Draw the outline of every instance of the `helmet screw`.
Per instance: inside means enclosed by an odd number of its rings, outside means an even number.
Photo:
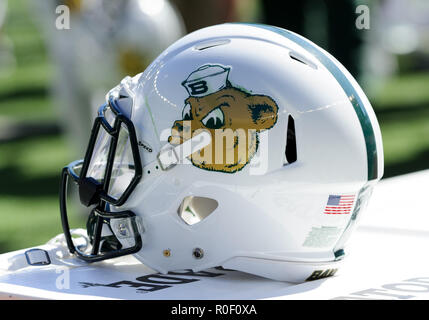
[[[194,258],[199,259],[203,258],[204,254],[203,250],[200,248],[196,248],[193,250],[193,254]]]
[[[167,249],[163,250],[163,253],[164,257],[170,257],[171,255],[171,250],[170,249]]]

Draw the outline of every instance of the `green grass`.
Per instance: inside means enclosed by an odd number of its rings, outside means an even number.
[[[429,139],[425,139],[424,137],[429,137],[429,110],[426,114],[426,118],[423,117],[412,122],[412,125],[404,120],[398,121],[382,122],[381,127],[384,143],[385,161],[388,167],[397,163],[411,161],[419,155],[422,151],[429,150]],[[429,168],[429,162],[425,165]]]
[[[26,94],[26,91],[33,91],[41,88],[46,89],[49,84],[51,80],[52,75],[51,74],[52,66],[46,63],[42,63],[40,64],[34,64],[26,65],[25,68],[19,64],[15,72],[9,77],[7,79],[3,78],[0,79],[0,96],[4,97],[11,93],[14,94],[18,93],[22,91]]]
[[[10,196],[2,200],[0,206],[0,215],[1,219],[0,230],[0,253],[8,252],[14,250],[35,246],[45,243],[50,239],[62,232],[58,201],[54,201],[50,196],[43,196],[22,198],[22,196]],[[72,217],[70,222],[72,226],[77,224],[77,219]],[[78,226],[85,226],[81,222]]]
[[[62,232],[61,227],[60,217],[58,213],[58,204],[54,201],[52,197],[34,197],[24,198],[21,196],[10,196],[0,201],[0,215],[2,223],[0,225],[0,253],[6,252],[46,243],[49,239]]]
[[[391,79],[383,86],[376,96],[372,98],[373,104],[379,120],[383,138],[385,162],[385,177],[393,176],[410,172],[429,168],[429,72],[397,76]]]
[[[58,191],[61,169],[69,160],[69,153],[63,138],[56,136],[48,136],[7,143],[0,145],[0,238],[0,252],[16,249],[45,242],[60,232],[61,225],[59,220]]]
[[[70,155],[64,138],[57,134],[46,136],[31,136],[26,139],[0,143],[0,253],[44,243],[61,231],[58,200],[58,189],[61,168],[70,161]],[[12,75],[6,78],[0,78],[0,118],[16,121],[41,122],[52,122],[56,120],[52,102],[48,94],[52,77],[52,66],[49,62],[41,36],[30,14],[29,2],[24,0],[9,1],[9,8],[5,28],[6,34],[13,43],[17,65]]]
[[[420,73],[406,74],[389,79],[380,89],[373,99],[376,103],[377,110],[403,108],[407,108],[418,105],[422,105],[429,107],[428,103],[429,101],[429,72],[422,72]]]
[[[0,153],[2,156],[0,159],[0,167],[12,166],[18,169],[21,174],[30,178],[34,178],[36,176],[45,176],[54,173],[58,174],[63,166],[69,162],[70,156],[69,150],[64,140],[61,136],[49,136],[47,137],[38,137],[4,144],[0,144]]]
[[[42,96],[26,96],[22,97],[16,98],[10,100],[6,102],[0,102],[1,116],[6,117],[12,119],[18,119],[24,121],[52,121],[56,120],[55,112],[54,112],[51,100],[46,99],[46,97]]]

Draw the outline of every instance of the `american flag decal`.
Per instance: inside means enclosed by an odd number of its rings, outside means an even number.
[[[349,214],[352,210],[355,198],[355,195],[329,195],[328,201],[324,211],[325,214]]]

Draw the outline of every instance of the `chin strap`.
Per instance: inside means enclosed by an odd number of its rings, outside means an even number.
[[[143,169],[143,173],[148,175],[153,176],[157,175],[164,171],[168,170],[177,164],[183,163],[183,160],[188,157],[192,154],[202,149],[211,143],[211,135],[208,131],[204,131],[199,134],[186,141],[179,145],[175,146],[170,145],[159,152],[156,160],[146,165]]]

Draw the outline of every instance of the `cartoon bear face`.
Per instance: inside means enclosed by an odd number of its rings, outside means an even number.
[[[258,133],[273,127],[277,120],[278,106],[273,99],[265,95],[254,95],[232,86],[229,82],[223,89],[202,97],[191,96],[186,99],[182,114],[182,119],[174,122],[171,135],[168,140],[169,144],[178,145],[191,138],[203,130],[208,130],[212,138],[211,143],[201,150],[193,153],[190,157],[192,164],[202,169],[221,172],[233,173],[239,171],[250,161],[257,151],[258,147]]]

